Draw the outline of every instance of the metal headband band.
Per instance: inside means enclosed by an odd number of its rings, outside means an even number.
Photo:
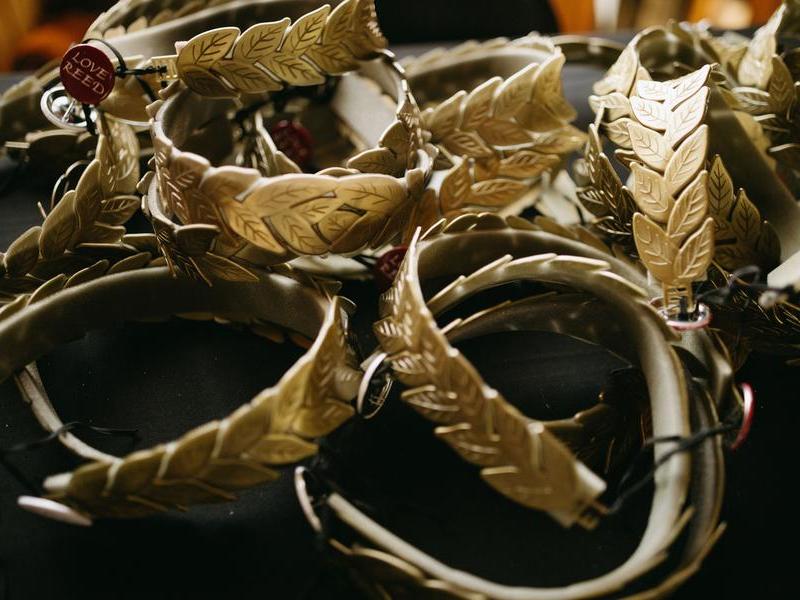
[[[438,598],[458,600],[470,599],[507,598],[520,600],[573,599],[611,596],[628,600],[650,600],[667,597],[695,573],[725,529],[719,522],[725,475],[721,441],[717,438],[707,440],[692,452],[690,500],[691,507],[683,513],[679,527],[689,520],[685,535],[676,535],[669,547],[656,562],[660,563],[668,552],[679,556],[677,562],[642,587],[638,578],[633,578],[623,589],[615,582],[596,580],[597,585],[572,584],[562,588],[538,588],[505,586],[485,581],[456,568],[451,568],[401,539],[364,514],[338,491],[327,492],[323,481],[321,491],[309,491],[305,469],[298,467],[295,473],[295,485],[299,501],[311,525],[327,542],[341,566],[349,570],[362,586],[385,598],[403,598],[434,594]],[[705,393],[691,395],[692,426],[697,429],[716,426],[717,419],[713,404]],[[356,535],[340,539],[341,525]],[[323,527],[322,514],[328,516],[327,527]]]
[[[496,210],[504,214],[514,214],[536,201],[542,174],[555,172],[563,166],[566,156],[583,145],[585,135],[569,124],[577,114],[563,96],[560,76],[565,57],[550,40],[532,34],[515,40],[502,38],[481,43],[469,42],[448,50],[439,49],[403,62],[412,88],[423,109],[422,125],[427,137],[439,150],[435,171],[407,231],[409,238],[415,226],[429,227],[441,217],[452,218],[465,212]]]
[[[430,243],[420,245],[418,260],[416,246],[412,245],[392,290],[386,293],[382,305],[383,319],[376,324],[375,330],[397,377],[411,388],[403,395],[407,401],[429,418],[448,426],[436,431],[468,460],[480,464],[480,454],[465,452],[470,445],[486,447],[491,460],[482,475],[494,487],[517,502],[547,511],[565,526],[577,521],[592,524],[594,520],[583,516],[605,485],[571,456],[565,447],[540,426],[527,426],[534,422],[522,415],[483,383],[476,371],[450,345],[433,320],[437,302],[448,294],[457,296],[463,279],[458,279],[426,303],[420,290],[421,280],[452,269],[444,264],[434,237]],[[667,429],[684,425],[666,406],[678,406],[674,399],[685,397],[685,387],[673,353],[666,341],[674,335],[652,311],[647,303],[637,300],[638,289],[617,276],[599,275],[604,263],[587,259],[557,258],[553,255],[539,255],[520,260],[519,275],[576,285],[599,295],[611,294],[619,304],[637,315],[636,323],[628,323],[636,333],[638,351],[653,399],[654,418],[665,418]],[[503,267],[511,258],[503,258],[476,272],[486,277],[504,277],[515,269]],[[529,460],[537,456],[543,457],[541,467],[549,460],[557,462],[561,467],[548,466],[544,471]],[[458,263],[468,270],[472,266],[468,255],[462,254]],[[655,346],[638,346],[641,339],[649,339]],[[552,490],[549,494],[536,493],[541,486]],[[655,385],[656,374],[661,376],[660,385]],[[551,480],[543,473],[548,473],[560,481]],[[492,424],[485,420],[492,413]],[[655,357],[662,350],[663,356]]]
[[[176,237],[202,231],[204,251],[245,264],[267,265],[284,262],[296,256],[323,255],[331,253],[351,255],[371,247],[379,247],[394,239],[408,219],[430,171],[432,150],[422,145],[418,109],[400,69],[387,55],[363,66],[359,74],[347,74],[339,81],[330,105],[370,149],[356,154],[341,167],[328,168],[316,174],[304,174],[290,159],[273,147],[273,172],[264,174],[257,169],[211,165],[229,151],[230,131],[225,112],[232,107],[229,100],[206,101],[187,90],[171,92],[166,100],[151,107],[157,188],[146,178],[141,189],[148,191],[146,207],[169,261],[176,270],[203,277],[202,270],[187,266]],[[212,160],[188,150],[200,146]],[[396,108],[389,109],[382,94],[390,95]],[[384,122],[375,124],[376,110],[384,114]],[[197,129],[208,122],[218,128]]]
[[[195,428],[177,440],[119,458],[86,451],[86,445],[65,440],[69,447],[93,461],[73,472],[49,477],[44,485],[49,497],[90,517],[134,517],[193,504],[235,499],[234,492],[278,477],[273,467],[289,464],[316,453],[315,439],[330,432],[354,414],[351,405],[360,378],[355,357],[346,342],[348,301],[321,292],[286,276],[262,273],[255,283],[219,282],[212,287],[183,278],[174,278],[163,266],[110,275],[65,290],[28,307],[0,324],[0,347],[14,350],[0,354],[0,379],[4,379],[64,341],[122,321],[185,314],[206,314],[249,325],[274,324],[315,340],[304,356],[272,387],[265,390],[227,417]],[[29,369],[21,374],[21,385],[42,424],[51,430],[60,422],[36,374]]]
[[[387,293],[383,310],[391,315],[376,325],[378,335],[395,368],[397,377],[413,387],[403,396],[419,410],[443,425],[439,431],[459,451],[458,432],[467,446],[500,448],[501,461],[482,464],[486,480],[514,479],[515,486],[498,489],[519,501],[529,470],[503,468],[510,456],[527,457],[525,436],[535,434],[540,449],[551,443],[542,427],[512,428],[514,418],[530,423],[529,419],[502,405],[497,392],[492,392],[493,437],[485,438],[472,425],[480,420],[484,384],[478,387],[468,403],[460,402],[471,378],[481,381],[473,369],[458,367],[461,357],[444,339],[442,331],[416,343],[412,331],[438,331],[419,289],[420,279],[462,273],[490,261],[492,254],[514,249],[525,259],[502,259],[464,279],[457,279],[427,302],[434,310],[440,310],[482,287],[521,278],[566,283],[611,297],[613,305],[630,307],[622,310],[624,324],[643,335],[638,354],[650,384],[654,433],[688,434],[687,388],[676,356],[667,340],[678,340],[648,305],[648,296],[607,271],[609,263],[577,257],[529,256],[534,249],[577,247],[590,256],[603,253],[574,241],[539,231],[512,230],[488,217],[465,217],[456,221],[451,232],[430,232],[430,240],[412,244],[392,292]],[[626,563],[600,578],[559,589],[513,588],[487,582],[447,567],[416,550],[363,515],[338,494],[331,494],[325,501],[337,517],[382,551],[344,549],[357,563],[368,554],[380,565],[419,575],[418,582],[423,589],[429,584],[456,597],[530,598],[581,598],[617,590],[647,572],[689,519],[688,513],[681,514],[689,476],[687,458],[672,457],[658,472],[650,519],[639,548]],[[694,551],[687,556],[688,563],[701,559],[718,533],[714,525],[718,511],[719,489],[710,496],[716,498],[696,532]],[[458,326],[480,328],[485,315],[446,328],[449,335],[458,336]],[[502,439],[513,430],[518,432],[511,454]],[[571,472],[565,462],[559,469],[549,467],[547,472],[555,476]],[[522,303],[519,314],[527,314],[531,304]],[[458,255],[458,265],[441,257]],[[498,249],[498,242],[504,235],[510,239]],[[539,457],[560,456],[543,450]],[[412,305],[414,318],[404,317]],[[424,358],[415,359],[417,351],[424,352]],[[720,469],[716,469],[715,482],[719,482]],[[401,580],[409,585],[414,577]]]

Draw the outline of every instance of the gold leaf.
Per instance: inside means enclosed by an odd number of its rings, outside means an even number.
[[[434,109],[427,122],[428,128],[432,135],[433,141],[439,141],[455,131],[460,119],[462,103],[468,93],[462,90],[443,102]]]
[[[354,31],[358,34],[354,40],[351,38],[345,41],[350,42],[354,41],[358,47],[360,58],[366,58],[374,54],[376,51],[387,47],[388,42],[381,32],[377,17],[377,13],[374,0],[354,0],[355,8],[353,17]]]
[[[276,232],[290,249],[300,254],[316,255],[323,254],[329,250],[327,243],[321,239],[310,223],[297,214],[290,211],[285,211],[270,217],[270,221]]]
[[[709,87],[704,87],[696,94],[676,109],[675,111],[670,113],[668,124],[667,137],[672,148],[687,135],[698,127],[703,120],[706,114],[708,103]]]
[[[683,192],[676,202],[670,214],[667,226],[667,234],[676,246],[680,245],[686,237],[700,225],[706,217],[708,204],[707,199],[707,173],[703,170]]]
[[[355,175],[342,178],[338,180],[334,193],[339,200],[351,207],[369,212],[388,216],[395,212],[407,199],[407,191],[397,179],[383,175],[378,174],[374,175]]]
[[[770,76],[771,58],[775,55],[777,42],[774,29],[765,27],[757,30],[738,66],[737,73],[738,79],[745,85],[750,85],[764,88]]]
[[[716,155],[712,163],[708,178],[708,195],[707,197],[710,211],[715,220],[720,219],[726,222],[733,205],[734,197],[733,183],[719,155]]]
[[[73,190],[66,193],[53,210],[49,213],[42,226],[39,242],[39,251],[44,259],[52,259],[61,255],[77,241],[77,234],[79,226],[79,221],[75,211],[76,192]]]
[[[244,239],[258,247],[277,254],[284,254],[284,249],[263,221],[249,206],[230,198],[220,199],[219,206],[226,223],[231,229]]]
[[[612,121],[631,115],[631,103],[627,96],[619,92],[614,92],[610,94],[601,96],[593,95],[589,97],[589,103],[592,111],[596,113],[603,109],[605,110],[605,120]]]
[[[320,70],[324,71],[329,74],[338,74],[352,69],[356,67],[357,63],[353,56],[348,53],[345,47],[336,45],[319,45],[313,47],[308,50],[305,56],[314,62]]]
[[[641,213],[635,213],[633,217],[633,234],[637,250],[642,261],[653,276],[661,282],[670,283],[673,279],[673,262],[676,252],[676,248],[669,239],[666,234],[657,224]]]
[[[616,90],[628,96],[635,79],[638,63],[638,59],[635,48],[629,44],[625,48],[617,60],[611,67],[605,77],[594,85],[594,91],[599,94],[611,93]]]
[[[330,5],[324,5],[317,9],[300,17],[289,30],[281,49],[281,53],[289,53],[297,56],[317,42],[324,28],[326,19],[330,11]]]
[[[205,32],[191,38],[179,52],[177,60],[177,66],[179,74],[184,67],[194,66],[208,68],[224,57],[233,45],[240,32],[237,27],[222,27]]]
[[[631,120],[628,124],[628,130],[633,150],[642,161],[652,168],[658,171],[664,171],[671,156],[671,150],[664,138],[656,132],[643,126]]]
[[[731,225],[732,229],[738,238],[742,241],[751,244],[755,244],[760,233],[761,227],[761,219],[758,211],[746,194],[745,190],[740,190],[738,194],[731,219]]]
[[[101,169],[101,165],[99,159],[94,159],[81,176],[75,190],[75,201],[74,208],[79,220],[79,225],[81,228],[88,227],[97,217],[101,209],[102,197],[99,180]]]
[[[523,182],[505,179],[497,179],[472,184],[469,199],[471,204],[483,206],[503,206],[518,198],[528,190],[529,186]]]
[[[769,114],[772,110],[771,104],[772,100],[770,96],[767,92],[756,88],[736,87],[732,91],[738,103],[738,108],[752,115],[762,115]]]
[[[279,434],[275,433],[264,436],[245,453],[247,457],[266,464],[283,465],[290,464],[316,454],[317,450],[317,445],[292,434]]]
[[[8,248],[3,258],[4,263],[7,274],[11,277],[18,277],[26,274],[36,265],[39,255],[39,239],[42,229],[39,225],[30,228],[12,242]]]
[[[455,154],[475,158],[490,156],[493,154],[492,149],[482,140],[480,136],[472,132],[456,131],[443,139],[441,143],[450,151]]]
[[[222,60],[215,64],[214,68],[214,72],[224,79],[230,86],[238,92],[254,94],[269,91],[276,91],[282,89],[283,86],[259,68],[242,60],[232,59],[234,60]]]
[[[705,165],[708,145],[708,125],[702,125],[693,133],[676,149],[664,171],[664,176],[670,193],[674,195],[678,193],[698,172]]]
[[[84,242],[90,242],[94,244],[117,244],[126,233],[126,228],[122,226],[115,226],[99,222],[94,222],[85,229],[81,231],[80,239]]]
[[[228,258],[207,252],[201,256],[192,258],[197,268],[203,275],[206,280],[212,281],[215,279],[220,279],[224,281],[242,281],[254,283],[258,281],[258,276],[246,269],[241,265]]]
[[[513,121],[490,118],[485,121],[476,129],[485,142],[494,146],[511,146],[529,143],[532,138],[530,133],[525,129]]]
[[[669,91],[667,83],[650,80],[638,80],[635,87],[636,95],[647,100],[659,101],[660,102],[666,100]]]
[[[497,171],[497,175],[520,178],[525,178],[536,177],[545,171],[555,168],[560,162],[560,157],[553,154],[541,154],[537,152],[529,150],[520,150],[508,157],[500,160]]]
[[[436,427],[435,434],[444,441],[467,461],[480,466],[496,466],[504,457],[489,437],[473,431],[470,425],[466,423],[462,423],[445,427]]]
[[[220,81],[216,77],[210,70],[204,68],[191,66],[186,66],[182,71],[180,76],[182,80],[190,89],[203,96],[211,98],[222,98],[234,96],[235,92],[228,88]]]
[[[542,64],[536,75],[530,104],[530,115],[526,114],[523,118],[527,127],[536,131],[544,131],[555,128],[551,122],[543,123],[537,123],[533,116],[537,112],[536,108],[545,109],[549,116],[557,122],[555,126],[574,120],[577,115],[575,110],[564,97],[561,79],[561,72],[566,59],[564,53],[558,52],[548,57]]]
[[[139,158],[138,154],[139,144],[134,131],[129,125],[108,119],[109,125],[103,128],[104,130],[98,141],[96,155],[100,162],[101,166],[98,179],[102,195],[106,197],[116,194],[129,194],[135,191],[139,178]]]
[[[769,81],[768,91],[770,98],[770,105],[773,111],[780,115],[785,115],[792,105],[795,99],[795,86],[792,76],[783,60],[778,56],[772,56],[772,75]]]
[[[404,156],[408,154],[408,150],[411,142],[410,137],[410,133],[400,121],[395,121],[385,130],[380,139],[380,145],[386,147],[399,156]]]
[[[355,6],[355,2],[350,1],[346,1],[340,3],[330,14],[322,36],[323,45],[331,45],[330,42],[338,42],[345,38],[350,30]]]
[[[128,271],[132,271],[140,269],[147,265],[153,256],[148,252],[141,252],[134,255],[130,256],[118,261],[109,268],[107,272],[109,275]]]
[[[141,200],[138,196],[128,195],[119,195],[102,201],[101,210],[97,218],[98,221],[111,225],[121,225],[127,222],[136,212],[140,208]]]
[[[492,113],[493,118],[506,119],[514,117],[521,107],[530,100],[533,90],[534,81],[539,65],[532,63],[507,79],[497,90]]]
[[[469,93],[464,102],[463,113],[461,120],[461,127],[468,130],[477,128],[487,120],[491,109],[495,91],[502,82],[501,77],[494,77],[486,81]]]
[[[667,222],[675,201],[668,191],[666,184],[662,175],[635,162],[631,166],[633,178],[633,197],[639,209],[656,222],[663,223]]]
[[[640,123],[649,128],[660,131],[666,130],[668,126],[670,113],[662,103],[634,96],[630,98],[631,110]]]
[[[710,65],[704,65],[703,67],[689,74],[670,82],[666,104],[671,109],[673,109],[682,102],[693,95],[702,87],[707,83],[710,72]]]
[[[704,277],[714,255],[714,226],[713,219],[708,218],[700,229],[689,237],[678,252],[675,258],[675,281],[684,284],[700,279]]]
[[[402,165],[398,164],[398,159],[392,151],[387,148],[374,148],[360,153],[348,160],[347,164],[348,168],[355,169],[364,173],[381,173],[389,175],[397,175],[399,170],[404,170]]]
[[[215,239],[219,234],[219,230],[216,226],[198,223],[178,227],[175,232],[175,237],[178,248],[185,254],[191,256],[198,256],[205,253],[209,250]]]
[[[354,212],[347,210],[336,210],[325,215],[317,224],[317,228],[321,236],[330,241],[334,242],[344,236],[347,232],[359,219],[360,215]]]
[[[772,226],[766,222],[762,222],[761,233],[757,242],[756,247],[763,268],[767,270],[774,268],[780,262],[781,248],[780,240]]]
[[[449,171],[441,185],[440,196],[441,207],[444,212],[449,212],[463,205],[469,194],[471,182],[468,161],[462,160],[458,165]]]
[[[629,149],[633,148],[630,134],[628,128],[630,124],[635,122],[631,119],[627,118],[622,118],[611,122],[603,124],[603,130],[606,136],[615,144],[621,148]]]
[[[293,85],[305,86],[325,83],[325,77],[315,69],[312,65],[301,58],[283,53],[279,53],[268,56],[261,60],[262,64],[276,75],[281,80]]]
[[[256,24],[247,29],[238,40],[235,45],[233,55],[236,58],[244,59],[251,62],[256,61],[276,51],[279,46],[290,23],[290,18],[285,18],[280,21]]]

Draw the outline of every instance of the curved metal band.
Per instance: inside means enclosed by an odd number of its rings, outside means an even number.
[[[138,516],[193,504],[235,499],[233,492],[278,477],[272,467],[292,463],[317,451],[313,440],[331,431],[354,413],[350,403],[355,394],[359,379],[351,349],[346,346],[347,304],[278,274],[263,274],[256,283],[219,282],[213,287],[185,279],[174,279],[166,268],[149,268],[104,277],[57,293],[0,323],[0,347],[15,351],[0,353],[0,378],[5,378],[64,341],[78,338],[87,331],[123,321],[190,313],[208,314],[245,324],[272,323],[316,340],[306,354],[274,385],[224,419],[195,428],[177,440],[119,458],[102,455],[90,456],[94,460],[71,473],[50,477],[44,484],[51,497],[90,516],[111,517]],[[23,374],[20,387],[37,404],[34,408],[47,428],[59,421],[39,382]]]
[[[472,407],[465,414],[458,411],[468,410],[457,398],[477,394],[476,399],[468,402],[484,402],[493,407],[492,412],[503,415],[503,419],[517,420],[523,417],[514,411],[509,412],[505,401],[481,382],[478,374],[446,342],[433,321],[419,288],[422,280],[446,274],[456,275],[453,260],[442,260],[445,255],[439,254],[435,237],[431,242],[420,246],[418,268],[416,253],[410,250],[394,288],[385,298],[382,309],[385,318],[376,325],[376,332],[395,369],[397,377],[412,388],[405,396],[410,403],[435,419],[446,424],[471,423],[470,428],[478,438],[483,435],[478,415]],[[642,319],[640,324],[629,323],[638,336],[644,336],[657,345],[653,347],[639,347],[653,400],[654,416],[667,420],[666,428],[680,428],[681,424],[660,413],[667,406],[674,406],[674,400],[686,394],[681,373],[674,369],[670,374],[669,365],[675,365],[675,359],[664,340],[671,335],[663,322],[656,315],[649,319]],[[559,498],[557,491],[542,499],[532,492],[523,495],[525,476],[535,478],[537,471],[525,470],[524,460],[514,464],[514,457],[505,455],[499,464],[504,465],[510,461],[521,475],[513,479],[513,487],[509,487],[503,479],[496,477],[495,487],[517,501],[532,507],[544,508],[565,524],[569,524],[583,512],[592,497],[591,486],[583,489],[576,481],[547,483],[564,495]],[[542,256],[541,260],[530,259],[530,268],[534,274],[540,269],[555,281],[566,283],[580,281],[580,287],[589,286],[593,293],[605,294],[617,285],[621,288],[613,293],[615,300],[636,313],[647,314],[650,309],[646,301],[636,301],[636,288],[595,272],[603,263],[587,263],[582,267],[578,266],[581,260],[560,262],[549,256]],[[517,269],[504,268],[505,258],[488,265],[484,262],[473,263],[468,252],[446,256],[458,255],[463,269],[487,265],[473,277],[497,275],[503,277],[510,271],[517,275]],[[459,292],[470,278],[465,280],[457,279],[451,288],[446,288],[429,302],[431,311],[436,312],[459,296]],[[659,343],[666,351],[665,357],[655,360],[652,353]],[[425,357],[424,364],[418,364],[413,357],[424,347]],[[445,411],[452,411],[451,415],[437,413],[436,402],[440,403]],[[449,393],[456,399],[453,408],[447,408]],[[667,378],[661,385],[655,386],[656,375]],[[575,466],[567,466],[568,462],[559,465],[569,473]],[[419,312],[422,316],[409,319],[409,311]],[[542,434],[536,443],[552,442]],[[518,276],[523,277],[524,267],[520,264]],[[670,377],[675,377],[674,386],[666,383]],[[653,327],[647,334],[639,327]],[[559,472],[555,467],[548,467],[550,473]],[[484,475],[492,484],[492,479],[485,470]],[[503,430],[492,434],[503,437]],[[503,428],[499,423],[489,429]],[[456,370],[450,375],[445,375],[452,369]],[[652,341],[652,335],[660,341]],[[464,374],[456,376],[462,369]]]
[[[680,518],[688,481],[688,458],[682,457],[669,463],[657,476],[655,495],[648,527],[638,549],[626,563],[607,575],[561,589],[512,588],[491,583],[448,568],[403,542],[361,514],[341,497],[332,494],[326,501],[336,515],[360,534],[390,553],[432,577],[446,582],[462,594],[478,594],[499,598],[579,598],[611,591],[625,585],[652,567],[654,558],[671,544],[684,521]],[[688,409],[685,403],[686,387],[677,359],[665,338],[664,323],[647,307],[646,297],[636,301],[636,290],[618,279],[610,278],[616,283],[606,285],[602,264],[584,260],[580,269],[573,269],[569,263],[575,259],[544,257],[502,262],[479,271],[474,280],[484,282],[479,286],[496,284],[502,281],[531,277],[584,287],[631,308],[620,317],[640,341],[639,354],[650,385],[655,436],[667,432],[680,435],[688,434]],[[552,235],[530,232],[510,234],[518,240],[495,250],[501,231],[476,231],[449,236],[437,249],[437,237],[421,243],[418,258],[413,245],[410,250],[401,277],[414,273],[412,279],[397,279],[416,292],[412,293],[396,288],[387,300],[391,307],[404,306],[400,313],[416,305],[413,297],[418,297],[420,316],[413,318],[415,323],[425,322],[425,327],[435,327],[415,283],[417,277],[428,278],[449,275],[484,264],[479,258],[524,243],[527,256],[533,247],[543,245]],[[399,340],[413,335],[403,329],[402,320],[391,319],[393,330],[378,327],[379,336],[387,351],[398,358],[398,377],[417,387],[420,383],[419,371],[410,372],[415,346]],[[461,291],[471,284],[469,277],[445,289],[434,301],[443,307],[462,298]],[[443,370],[436,362],[437,351],[431,340],[426,338],[427,358],[437,372],[449,372],[451,381],[462,381],[450,365]],[[450,259],[442,260],[444,256],[452,257],[457,246],[464,249],[457,268]],[[483,249],[470,253],[470,246]],[[452,348],[447,355],[458,356]],[[676,403],[675,398],[684,398],[683,403]],[[486,239],[476,242],[485,233]],[[618,292],[610,291],[618,285]]]
[[[330,529],[324,531],[317,509],[323,504],[330,510],[326,513],[341,521],[363,539],[364,533],[372,528],[406,548],[405,556],[414,556],[415,560],[405,560],[390,551],[382,544],[377,544],[378,550],[360,541],[350,544],[343,543],[335,537],[327,539],[331,549],[342,558],[344,565],[354,570],[381,594],[389,598],[401,598],[435,590],[438,597],[457,600],[494,597],[478,593],[472,588],[464,588],[427,570],[427,565],[436,561],[402,541],[360,512],[358,508],[338,493],[316,496],[308,490],[303,467],[298,467],[295,472],[295,486],[299,501],[310,524],[319,534],[330,535]],[[613,590],[614,596],[626,600],[641,600],[665,597],[673,592],[695,573],[725,529],[719,522],[725,475],[721,441],[716,438],[707,440],[691,453],[692,481],[690,491],[691,519],[680,558],[673,568],[642,590],[632,582],[636,591]],[[690,402],[693,429],[712,427],[718,423],[713,404],[707,394],[694,393]],[[584,596],[569,595],[569,588],[562,588],[564,597],[577,598],[599,597],[595,592],[589,592]],[[517,598],[537,598],[530,589],[519,588]]]
[[[570,124],[577,114],[563,95],[560,73],[566,57],[549,39],[533,34],[513,40],[502,38],[481,42],[467,42],[450,49],[437,49],[418,57],[403,60],[412,90],[423,108],[422,126],[430,140],[440,151],[433,176],[407,230],[407,239],[415,226],[428,227],[442,217],[451,218],[466,212],[495,210],[503,214],[516,214],[538,200],[542,175],[562,169],[568,155],[584,145],[585,135]]]
[[[359,73],[342,76],[330,105],[368,149],[347,160],[344,167],[333,167],[314,174],[305,174],[281,152],[273,151],[277,171],[270,178],[256,169],[214,165],[231,150],[231,135],[227,112],[234,107],[230,100],[207,100],[183,89],[150,108],[153,113],[152,129],[158,187],[150,186],[146,206],[161,239],[175,238],[184,226],[205,226],[210,234],[206,248],[217,255],[259,265],[281,263],[299,255],[354,254],[368,247],[379,247],[396,237],[418,198],[431,167],[431,150],[422,146],[417,105],[401,72],[389,55],[364,65]],[[180,271],[184,262],[176,253],[175,245],[165,244],[169,261]],[[388,108],[385,95],[393,99],[394,109]],[[189,149],[201,148],[205,157]],[[182,225],[172,223],[173,214]]]

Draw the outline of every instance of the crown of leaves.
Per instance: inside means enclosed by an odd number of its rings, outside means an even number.
[[[304,86],[324,83],[326,76],[340,74],[358,67],[359,60],[371,57],[388,45],[378,26],[374,0],[345,0],[332,11],[329,5],[325,5],[301,17],[293,25],[288,18],[273,22],[257,24],[242,32],[236,27],[219,28],[198,35],[188,41],[179,51],[176,63],[177,74],[186,85],[201,95],[216,97],[281,90],[286,84]],[[162,57],[156,57],[153,64],[158,64]]]

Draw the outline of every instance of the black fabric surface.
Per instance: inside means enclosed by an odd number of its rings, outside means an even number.
[[[0,470],[0,599],[7,599],[358,598],[356,592],[326,564],[295,500],[290,470],[277,482],[244,493],[238,502],[132,521],[102,521],[85,530],[41,519],[16,508],[16,497],[28,490],[7,472]],[[562,529],[546,516],[519,508],[481,484],[475,471],[431,435],[432,426],[399,401],[395,393],[376,420],[349,424],[326,441],[325,460],[344,485],[370,506],[372,514],[416,545],[451,564],[506,583],[556,585],[599,574],[620,563],[635,546],[648,511],[648,494],[593,532]],[[160,324],[129,324],[110,331],[96,332],[62,347],[39,362],[43,378],[65,421],[78,419],[98,426],[139,428],[141,438],[134,447],[127,439],[109,439],[86,433],[86,439],[111,452],[121,453],[171,439],[190,428],[228,413],[278,378],[301,352],[289,344],[275,345],[244,332],[208,323],[173,321]],[[724,518],[730,526],[698,574],[674,596],[678,598],[785,598],[792,589],[796,526],[794,486],[799,373],[768,357],[754,356],[738,377],[755,385],[759,410],[750,439],[738,453],[728,456],[728,476]],[[486,378],[529,414],[543,418],[563,417],[591,404],[609,371],[621,365],[602,350],[553,335],[504,334],[467,342],[461,347]],[[0,199],[0,248],[39,218],[35,203],[49,197],[48,188],[35,172],[25,172]],[[10,380],[0,385],[0,443],[2,447],[39,438],[42,433]],[[75,461],[56,444],[10,458],[33,483],[75,465]],[[368,332],[376,311],[376,291],[367,283],[346,286],[344,293],[359,305],[355,324],[366,350],[374,344]],[[581,127],[591,118],[586,100],[598,70],[568,66],[565,72],[566,94],[581,112]]]

